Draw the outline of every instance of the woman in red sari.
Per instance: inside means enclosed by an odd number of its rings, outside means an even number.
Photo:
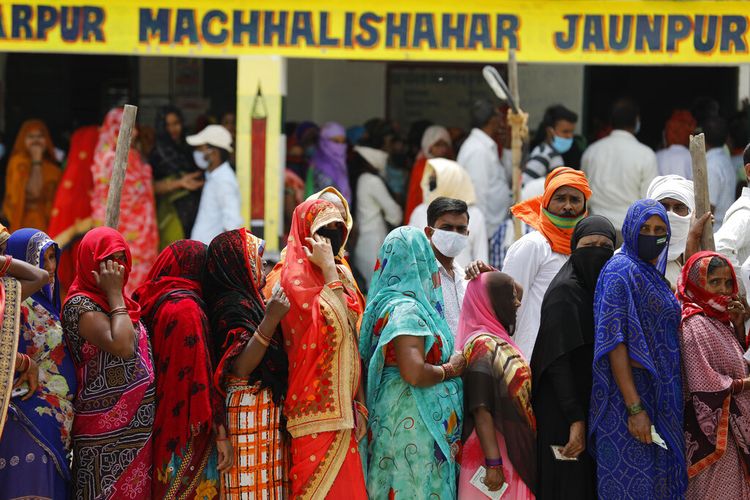
[[[85,233],[93,227],[91,200],[91,193],[94,187],[92,172],[93,159],[99,136],[98,126],[87,126],[76,130],[71,138],[68,159],[59,186],[55,195],[47,234],[58,244],[61,250],[61,256],[58,265],[58,275],[60,282],[61,296],[63,300],[75,276],[77,251],[81,239]]]
[[[286,257],[281,273],[281,285],[288,295],[291,309],[281,324],[289,363],[289,386],[284,406],[288,430],[291,434],[292,466],[290,471],[293,497],[367,499],[367,494],[358,445],[366,427],[367,412],[363,404],[354,401],[360,390],[360,366],[356,326],[362,313],[352,275],[346,266],[335,263],[334,255],[338,255],[347,235],[345,221],[333,204],[322,200],[305,201],[295,209]]]
[[[77,392],[74,404],[75,415],[72,432],[73,448],[73,497],[86,499],[135,498],[142,499],[151,497],[152,449],[152,433],[155,405],[154,371],[148,334],[141,320],[141,307],[124,291],[131,268],[130,251],[122,235],[109,227],[99,227],[88,232],[81,241],[77,263],[76,275],[63,309],[62,319],[64,334],[77,372]]]
[[[157,404],[154,425],[154,442],[152,495],[154,499],[196,498],[205,499],[218,498],[219,476],[217,469],[223,470],[231,464],[232,450],[226,437],[224,403],[212,384],[213,370],[208,341],[210,330],[203,300],[201,278],[206,262],[207,248],[202,242],[181,240],[173,243],[161,252],[148,276],[148,280],[135,291],[134,298],[142,307],[142,314],[152,341],[155,367]]]

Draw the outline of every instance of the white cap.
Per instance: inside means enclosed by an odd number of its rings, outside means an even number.
[[[196,147],[204,145],[208,145],[225,150],[229,152],[233,152],[232,143],[232,137],[229,131],[221,125],[209,125],[197,134],[186,137],[186,142],[190,145]]]
[[[381,150],[362,146],[355,146],[354,151],[361,155],[368,163],[382,174],[386,170],[388,155],[387,153]]]

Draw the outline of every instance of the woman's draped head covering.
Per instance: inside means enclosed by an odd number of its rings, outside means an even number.
[[[429,241],[422,230],[412,227],[401,227],[392,231],[386,238],[380,249],[363,319],[360,340],[360,351],[365,360],[371,357],[385,326],[399,335],[414,335],[421,336],[438,334],[451,344],[442,346],[448,352],[453,352],[453,336],[444,318],[444,304],[437,264]],[[426,344],[426,352],[430,348]]]
[[[462,306],[456,342],[457,347],[462,350],[475,334],[482,333],[488,333],[498,337],[518,349],[508,332],[513,330],[516,319],[515,294],[514,296],[515,283],[512,277],[500,272],[490,272],[482,274],[468,284]]]
[[[476,201],[475,191],[470,177],[465,169],[455,161],[442,158],[434,158],[427,161],[422,178],[421,185],[424,197],[424,203],[428,205],[433,201],[439,197],[446,197],[461,200],[467,203],[467,205],[473,205]],[[430,180],[433,175],[436,179],[435,190],[430,190]]]
[[[342,246],[338,256],[343,258],[347,241],[353,227],[353,217],[352,217],[349,204],[347,200],[340,191],[338,191],[335,187],[329,186],[320,191],[309,196],[306,201],[319,200],[328,201],[341,211],[341,207],[337,206],[340,204],[343,208],[343,212],[342,216],[344,219],[345,225],[347,229],[347,233],[344,237]]]
[[[104,262],[114,254],[120,252],[124,252],[126,261],[118,263],[125,267],[125,271],[122,291],[126,309],[132,321],[136,322],[140,319],[141,309],[139,304],[126,294],[125,289],[131,269],[132,263],[130,249],[122,235],[114,229],[107,227],[98,227],[86,233],[79,246],[76,267],[76,275],[68,291],[66,302],[77,296],[85,296],[97,304],[106,312],[110,311],[109,303],[105,292],[101,290],[92,271],[100,272],[100,264]]]
[[[216,360],[226,359],[238,355],[255,332],[265,315],[265,302],[261,294],[264,278],[262,257],[266,243],[243,228],[222,233],[213,240],[208,248],[207,262],[203,276],[203,295],[208,309],[212,333],[212,346]],[[260,382],[261,387],[270,389],[277,404],[286,393],[287,373],[287,361],[277,331],[261,363],[249,377],[248,384]],[[231,368],[231,363],[222,363],[217,369],[215,381],[219,382]]]
[[[348,230],[339,210],[330,202],[318,199],[306,201],[295,209],[281,274],[281,286],[286,292],[291,304],[290,311],[281,323],[285,331],[295,331],[300,333],[310,328],[321,328],[326,321],[320,313],[319,300],[325,282],[321,269],[308,260],[304,249],[309,248],[306,238],[312,238],[315,233],[330,223],[337,223],[343,232],[345,241],[348,236]]]
[[[549,286],[542,302],[540,328],[531,361],[532,373],[535,387],[548,367],[559,358],[585,345],[594,345],[594,315],[593,306],[595,289],[602,269],[608,259],[612,257],[616,239],[616,230],[610,221],[602,216],[592,215],[581,220],[576,226],[571,241],[572,254],[570,259],[564,264]],[[577,247],[582,238],[594,235],[604,236],[612,241],[612,248],[596,247]]]
[[[334,122],[330,122],[323,125],[320,131],[320,135],[316,151],[312,159],[314,167],[322,174],[332,180],[333,184],[342,194],[347,199],[351,199],[351,192],[346,161],[347,155],[347,146],[346,142],[337,142],[331,139],[338,137],[346,137],[346,129],[341,125]]]
[[[202,291],[201,282],[203,271],[206,265],[207,247],[203,242],[190,240],[180,240],[171,244],[160,253],[149,273],[145,282],[134,292],[133,297],[141,306],[144,317],[151,317],[169,294],[178,290],[192,293],[200,301]]]
[[[574,227],[579,220],[584,217],[586,212],[577,217],[560,217],[552,214],[546,210],[550,203],[555,192],[562,187],[573,187],[582,193],[586,202],[591,197],[591,191],[586,177],[583,172],[567,167],[557,167],[546,177],[544,192],[542,196],[535,197],[514,205],[511,209],[512,214],[544,235],[549,242],[554,252],[566,255],[571,254],[570,242]]]
[[[582,286],[593,296],[601,269],[607,260],[612,257],[614,248],[616,244],[616,230],[610,221],[602,216],[592,215],[583,219],[577,224],[571,239],[572,256],[569,260],[570,266],[566,264],[562,267],[570,269],[564,273],[560,272],[558,275],[562,274],[568,278],[575,277]],[[608,249],[600,247],[590,247],[582,248],[577,252],[579,242],[585,237],[595,235],[604,236],[612,241],[612,248]]]
[[[14,232],[7,241],[7,247],[6,254],[16,259],[24,261],[36,267],[44,269],[44,255],[50,247],[54,247],[56,260],[59,267],[60,253],[59,246],[46,234],[38,229],[24,228]],[[32,295],[33,300],[40,304],[51,314],[59,320],[61,305],[59,283],[56,269],[53,285],[47,284],[39,291]]]
[[[651,266],[651,264],[644,261],[640,258],[638,250],[639,246],[638,242],[641,228],[645,224],[647,220],[653,216],[658,216],[667,226],[667,245],[659,256],[656,266],[657,271],[663,276],[665,272],[667,262],[669,242],[671,241],[671,230],[666,210],[658,201],[651,199],[641,199],[632,204],[627,213],[622,227],[623,243],[620,253],[627,256],[634,261],[640,266]]]
[[[429,151],[431,147],[441,140],[447,143],[448,146],[452,146],[452,141],[449,133],[447,129],[439,125],[433,125],[426,128],[421,140],[421,155],[428,159],[434,158]]]
[[[696,314],[702,314],[728,324],[732,320],[727,308],[729,302],[737,295],[739,290],[736,276],[733,266],[723,255],[710,251],[702,251],[691,256],[683,267],[677,288],[677,297],[682,305],[682,321]],[[731,295],[722,295],[710,292],[706,288],[709,277],[709,266],[714,259],[718,259],[723,263],[723,267],[728,267],[734,283]]]
[[[27,136],[30,132],[37,131],[41,132],[45,140],[45,155],[47,160],[52,161],[56,161],[55,149],[47,126],[43,121],[36,119],[32,119],[24,121],[17,135],[10,157],[20,155],[29,156],[25,142]]]
[[[697,123],[690,112],[686,110],[675,110],[665,125],[665,140],[667,146],[678,144],[679,145],[688,146],[690,137],[695,131],[697,127]]]

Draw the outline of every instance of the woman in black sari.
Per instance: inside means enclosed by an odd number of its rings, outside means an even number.
[[[192,229],[197,213],[203,182],[203,173],[197,168],[193,158],[192,148],[185,141],[184,122],[181,112],[175,106],[166,106],[160,110],[156,120],[156,144],[150,155],[149,160],[153,170],[154,190],[157,197],[157,215],[160,239],[160,249],[165,248],[175,241],[190,237]]]
[[[575,228],[571,243],[572,255],[549,286],[544,298],[541,311],[541,325],[531,360],[532,384],[532,403],[537,422],[537,458],[538,464],[537,499],[596,499],[595,465],[590,455],[584,452],[586,445],[585,438],[592,384],[592,367],[594,347],[594,322],[593,299],[599,273],[606,262],[613,255],[616,233],[610,221],[600,216],[590,216],[580,221]],[[564,462],[555,458],[551,446],[561,446],[563,455],[577,460]]]

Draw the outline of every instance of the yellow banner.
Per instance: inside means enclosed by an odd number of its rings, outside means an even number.
[[[60,2],[4,0],[0,7],[0,51],[130,54],[205,57],[229,57],[272,54],[298,58],[330,58],[425,61],[505,61],[508,48],[515,47],[521,62],[546,62],[648,64],[724,64],[748,62],[748,3],[743,1],[639,1],[635,0],[523,1],[468,0],[463,2],[439,0],[382,1],[236,0],[95,0],[78,3],[74,0]]]

